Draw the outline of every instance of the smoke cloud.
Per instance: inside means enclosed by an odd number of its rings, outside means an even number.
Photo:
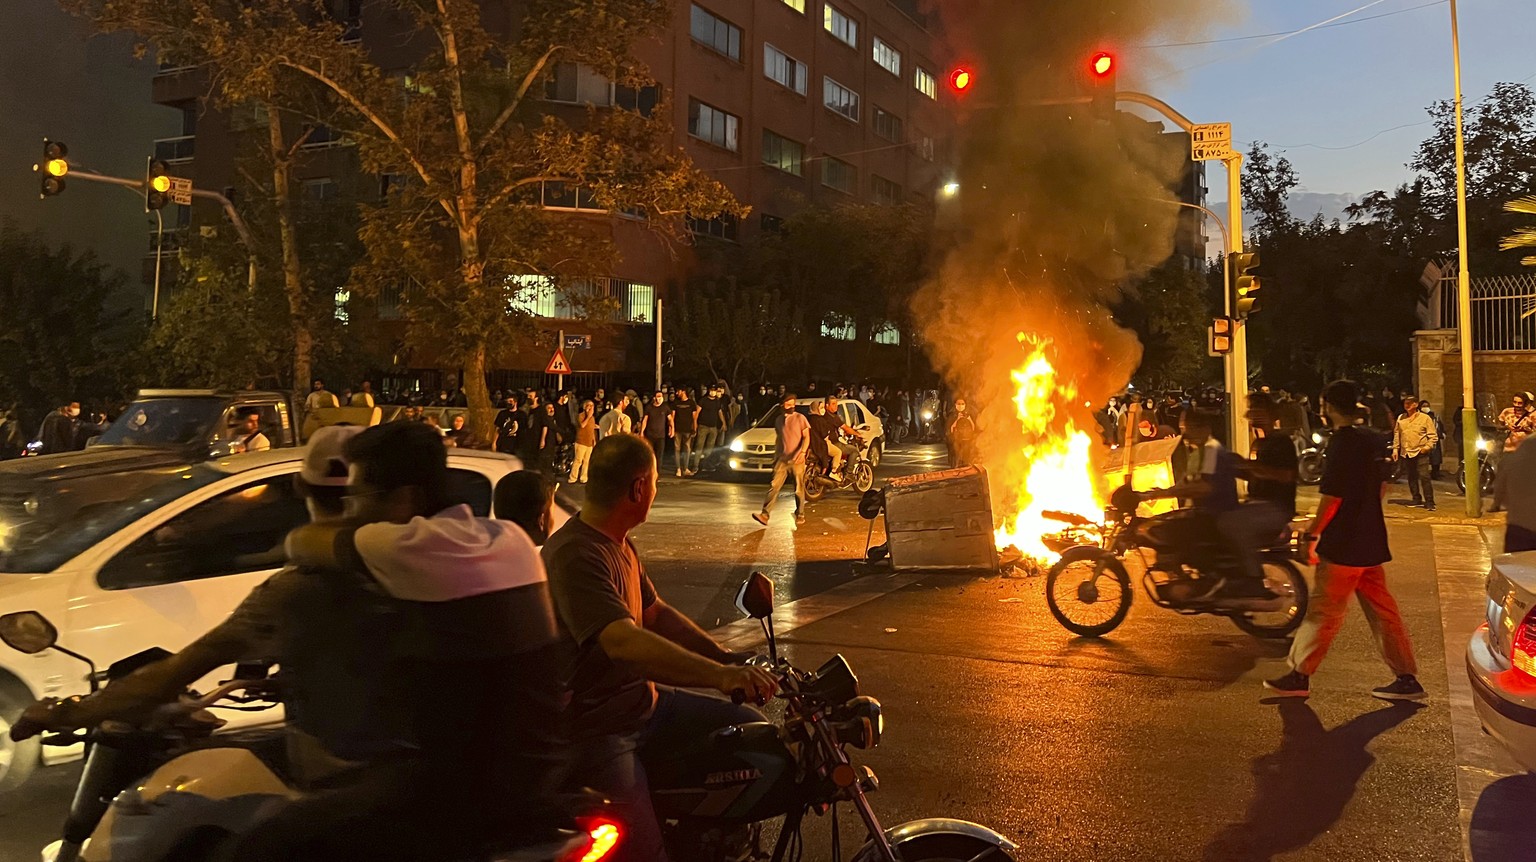
[[[1165,261],[1172,252],[1178,210],[1166,202],[1184,167],[1178,148],[1159,141],[1154,128],[1130,116],[1103,121],[1085,104],[1040,105],[1087,95],[1089,57],[1105,49],[1119,59],[1118,90],[1156,90],[1151,80],[1172,70],[1141,66],[1156,52],[1129,50],[1135,46],[1193,35],[1210,22],[1216,3],[1191,0],[943,0],[936,5],[956,57],[976,71],[976,84],[963,100],[957,198],[943,203],[940,219],[958,238],[934,280],[917,293],[913,306],[928,353],[953,390],[981,408],[981,452],[992,476],[994,505],[1005,512],[1028,465],[1020,462],[1030,444],[1015,412],[1013,372],[1026,358],[1018,336],[1050,341],[1050,357],[1066,385],[1050,412],[1048,434],[1062,433],[1068,421],[1093,434],[1092,408],[1125,386],[1140,360],[1141,348],[1133,334],[1115,325],[1107,308],[1128,280]]]

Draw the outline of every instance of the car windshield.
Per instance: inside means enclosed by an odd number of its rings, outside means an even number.
[[[0,573],[40,574],[53,571],[88,548],[142,516],[175,499],[227,475],[203,464],[190,467],[165,467],[127,472],[113,472],[38,481],[0,473]]]
[[[781,405],[775,405],[761,418],[751,427],[755,428],[764,427],[772,428],[783,412]],[[798,404],[796,410],[803,415],[811,416],[811,408],[809,404]]]
[[[146,398],[135,402],[96,440],[97,445],[177,447],[211,440],[220,429],[216,426],[224,413],[225,403],[223,399],[207,397]]]

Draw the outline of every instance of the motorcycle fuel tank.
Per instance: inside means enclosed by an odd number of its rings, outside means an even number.
[[[655,809],[661,819],[709,818],[732,823],[750,823],[786,814],[800,802],[801,794],[797,784],[796,758],[781,738],[777,726],[765,722],[731,726],[717,730],[693,749],[670,753],[666,759],[645,763]]]

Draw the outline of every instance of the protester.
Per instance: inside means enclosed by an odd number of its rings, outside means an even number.
[[[576,426],[574,441],[574,456],[568,482],[586,484],[588,479],[590,456],[597,442],[598,424],[595,414],[595,407],[593,401],[587,400],[582,403]]]
[[[974,458],[974,448],[977,435],[977,428],[973,418],[969,413],[966,401],[961,398],[955,400],[953,414],[947,430],[947,439],[949,454],[949,463],[951,468],[970,466]]]
[[[620,395],[618,400],[602,418],[600,424],[600,430],[602,438],[623,434],[632,433],[632,421],[628,412],[629,400],[628,395]]]
[[[701,463],[708,461],[714,449],[724,444],[724,437],[729,424],[723,392],[718,385],[711,385],[698,401],[698,434],[697,447]]]
[[[1395,421],[1392,445],[1392,460],[1403,465],[1406,471],[1413,505],[1425,507],[1429,511],[1435,511],[1433,482],[1424,476],[1423,466],[1439,441],[1434,419],[1420,412],[1419,401],[1413,394],[1404,395],[1405,413]]]
[[[651,446],[656,455],[659,468],[664,465],[666,441],[674,437],[673,412],[672,407],[665,402],[665,393],[657,390],[653,395],[651,402],[646,405],[639,427],[639,432]],[[677,467],[677,475],[682,476],[682,470],[680,462]]]
[[[72,401],[49,414],[43,421],[39,435],[40,449],[38,454],[53,454],[63,452],[76,451],[77,431],[81,407],[79,401]]]
[[[797,523],[805,523],[805,469],[811,434],[810,426],[805,416],[796,410],[797,398],[793,393],[785,393],[781,401],[782,412],[775,422],[776,440],[776,456],[772,481],[761,511],[752,515],[753,519],[765,526],[769,523],[772,509],[788,477],[793,474],[795,481],[795,518]]]
[[[689,396],[688,390],[680,389],[672,406],[672,418],[675,435],[675,448],[679,477],[696,475],[699,466],[695,456],[694,442],[698,432],[698,419],[701,408]]]
[[[1510,453],[1516,450],[1520,444],[1536,427],[1536,413],[1532,412],[1536,405],[1532,405],[1524,393],[1516,393],[1511,400],[1511,406],[1504,409],[1497,418],[1497,426],[1506,433],[1503,448],[1504,453]]]
[[[495,434],[494,447],[495,451],[509,455],[515,455],[517,450],[517,441],[523,425],[526,424],[526,415],[520,411],[517,399],[514,395],[506,395],[503,410],[498,412],[494,420]]]
[[[326,389],[322,380],[317,378],[312,381],[312,391],[305,397],[305,412],[311,412],[318,409],[340,407],[337,397]]]

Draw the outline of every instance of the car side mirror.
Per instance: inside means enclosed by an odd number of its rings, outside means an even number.
[[[55,626],[40,613],[35,611],[23,611],[6,614],[0,617],[0,641],[21,653],[31,655],[40,653],[56,645],[58,637],[58,632]]]
[[[772,616],[774,604],[774,584],[760,572],[755,572],[741,585],[736,598],[736,606],[751,618],[761,620]]]

